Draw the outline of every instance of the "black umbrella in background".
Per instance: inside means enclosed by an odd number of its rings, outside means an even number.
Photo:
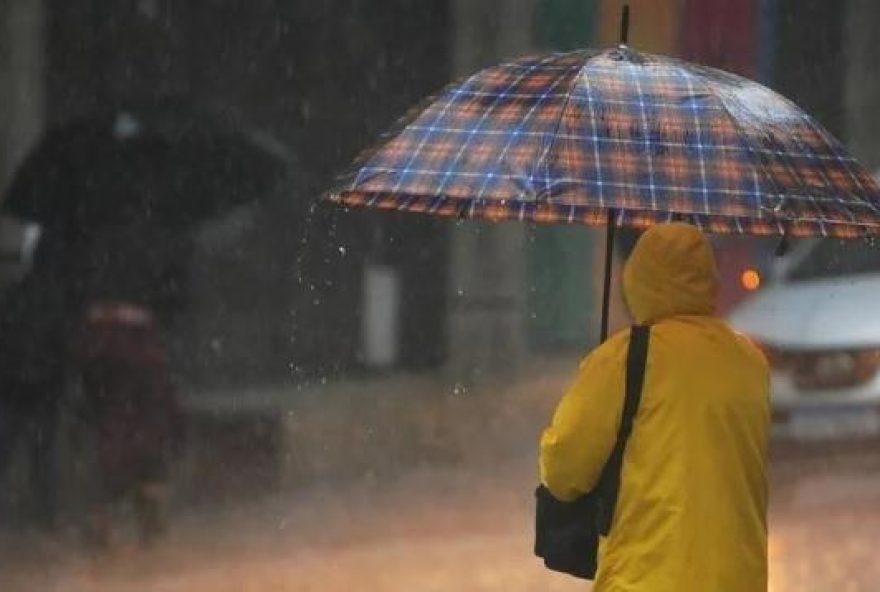
[[[57,404],[67,394],[70,344],[86,306],[95,301],[115,301],[147,307],[167,323],[183,308],[193,226],[242,205],[270,198],[298,174],[292,154],[272,138],[245,125],[229,112],[176,97],[120,105],[49,130],[15,173],[0,210],[17,218],[38,223],[42,228],[31,268],[23,279],[0,294],[0,474],[9,459],[24,424],[33,423],[44,434],[56,434]],[[54,511],[53,445],[46,439],[40,450],[40,481],[33,492],[49,522]]]
[[[268,196],[293,172],[295,160],[291,153],[268,135],[247,127],[229,111],[195,103],[180,96],[149,101],[125,103],[49,130],[14,175],[2,207],[13,216],[40,223],[48,228],[59,227],[88,229],[135,220],[150,220],[176,227],[194,224],[236,206]]]

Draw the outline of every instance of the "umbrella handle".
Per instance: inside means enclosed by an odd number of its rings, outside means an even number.
[[[607,214],[606,229],[605,264],[604,272],[602,312],[600,334],[600,343],[604,343],[608,337],[609,325],[609,316],[612,274],[613,253],[616,225],[616,209],[609,209]]]
[[[628,45],[629,28],[629,24],[630,8],[628,4],[624,4],[622,8],[621,22],[620,31],[620,45]]]
[[[790,245],[787,233],[783,233],[775,251],[775,256],[780,258],[785,256],[790,250]]]

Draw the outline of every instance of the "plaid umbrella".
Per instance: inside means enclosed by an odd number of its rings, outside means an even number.
[[[375,147],[364,153],[328,197],[339,204],[427,213],[442,216],[496,220],[515,219],[551,223],[603,224],[643,228],[657,222],[684,220],[710,232],[767,235],[856,237],[880,232],[880,187],[828,132],[790,101],[754,82],[726,72],[665,57],[641,53],[624,46],[602,51],[588,50],[521,59],[484,70],[448,88],[410,113]]]

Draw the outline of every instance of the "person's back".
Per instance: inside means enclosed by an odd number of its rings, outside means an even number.
[[[636,248],[625,272],[624,291],[636,322],[652,325],[644,390],[623,463],[620,492],[610,535],[602,544],[595,591],[754,591],[766,589],[766,452],[769,423],[768,370],[762,355],[745,339],[712,316],[717,283],[710,247],[697,230],[683,225],[669,225],[650,230]],[[563,401],[542,440],[541,457],[542,480],[557,497],[568,500],[592,489],[613,444],[621,414],[628,331],[613,337],[584,360],[579,377]]]

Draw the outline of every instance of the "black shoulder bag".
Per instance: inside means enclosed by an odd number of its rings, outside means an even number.
[[[558,501],[543,484],[536,489],[536,523],[535,554],[543,559],[547,568],[590,580],[594,578],[596,570],[599,535],[606,536],[610,531],[620,484],[620,476],[625,448],[640,401],[645,372],[650,332],[648,326],[636,326],[632,328],[627,358],[625,399],[622,417],[615,445],[601,473],[597,486],[590,492],[571,502]]]

